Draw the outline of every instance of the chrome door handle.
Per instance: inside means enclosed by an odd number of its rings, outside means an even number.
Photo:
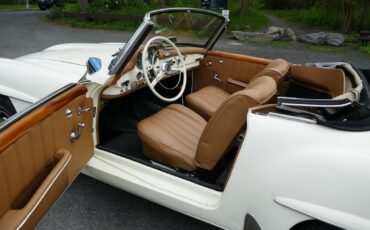
[[[216,72],[213,76],[213,79],[219,82],[222,82],[222,80],[220,79],[218,74]]]
[[[81,113],[85,113],[91,110],[89,109],[91,108],[84,108],[81,106],[80,105],[77,109],[78,116],[79,115],[83,114]]]

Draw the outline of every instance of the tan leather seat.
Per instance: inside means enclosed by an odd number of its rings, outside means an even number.
[[[230,94],[227,92],[217,87],[213,86],[208,86],[201,89],[196,92],[189,94],[186,98],[186,102],[189,107],[208,120],[222,103]],[[283,78],[287,73],[290,67],[289,63],[282,59],[274,60],[252,78],[250,82],[262,76],[269,76],[273,78],[279,86],[281,83]]]
[[[249,108],[263,104],[270,100],[276,92],[276,83],[271,77],[263,76],[252,81],[248,88],[237,92],[227,97],[207,123],[201,116],[184,106],[177,104],[170,105],[157,113],[141,121],[137,126],[139,135],[143,144],[143,153],[149,158],[157,162],[176,168],[191,170],[199,168],[210,170],[214,167],[228,149],[246,122],[246,115]]]

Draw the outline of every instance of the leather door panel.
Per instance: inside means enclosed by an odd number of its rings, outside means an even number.
[[[0,229],[28,229],[34,227],[56,200],[69,185],[93,154],[92,122],[93,116],[92,99],[85,96],[87,89],[83,86],[76,86],[43,104],[4,130],[0,134]],[[80,136],[71,142],[70,135],[72,131],[78,135],[78,127],[80,123]],[[89,108],[89,110],[78,114],[78,108]],[[72,112],[72,116],[67,119],[67,110]]]
[[[194,92],[206,86],[215,86],[220,88],[230,93],[243,89],[243,84],[247,84],[253,77],[256,74],[264,68],[270,61],[266,59],[252,57],[250,56],[234,54],[224,52],[214,51],[209,51],[206,56],[201,62],[199,67],[194,73]],[[216,74],[221,81],[216,80],[212,77]],[[233,84],[239,82],[242,84]]]

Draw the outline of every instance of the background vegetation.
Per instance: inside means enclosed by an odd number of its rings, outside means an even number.
[[[308,27],[313,27],[339,31],[344,33],[357,32],[362,28],[370,29],[370,0],[228,0],[228,8],[230,11],[231,24],[229,30],[241,30],[254,31],[268,24],[268,21],[264,15],[263,10],[292,22],[300,23]],[[111,13],[116,14],[135,15],[143,16],[147,11],[165,7],[178,7],[182,6],[191,7],[201,7],[201,0],[65,0],[65,12]],[[96,27],[100,25],[104,27],[107,21],[101,20],[85,23],[70,19],[65,21],[80,26],[87,27],[89,23]],[[111,29],[124,30],[135,28],[139,22],[135,23],[121,23],[115,22]],[[0,0],[0,1],[20,1],[18,0]]]
[[[264,8],[273,10],[271,12],[276,15],[290,21],[301,23],[309,27],[322,27],[347,33],[353,31],[357,31],[362,28],[366,28],[370,30],[370,0],[308,0],[304,1],[296,0],[264,0]]]

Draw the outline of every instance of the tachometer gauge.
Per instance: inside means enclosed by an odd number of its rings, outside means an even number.
[[[136,65],[138,69],[142,70],[142,52],[139,52],[136,59]]]

